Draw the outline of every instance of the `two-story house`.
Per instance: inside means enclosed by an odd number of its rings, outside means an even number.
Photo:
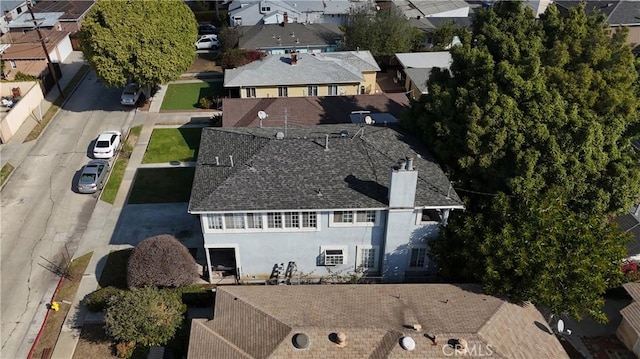
[[[317,96],[338,96],[375,93],[376,83],[376,74],[380,69],[375,60],[369,51],[347,51],[345,52],[336,52],[305,54],[295,52],[285,55],[267,55],[263,58],[240,67],[226,70],[224,76],[224,86],[231,97],[250,98]]]
[[[445,175],[420,142],[409,135],[393,128],[360,124],[339,124],[280,130],[272,128],[203,128],[188,212],[200,216],[209,278],[232,273],[241,281],[266,280],[288,275],[288,279],[319,278],[358,271],[390,281],[403,281],[405,277],[429,275],[435,269],[428,257],[427,238],[437,236],[440,226],[446,224],[450,211],[464,209],[463,204]]]
[[[269,0],[235,0],[230,4],[228,9],[230,22],[230,26],[252,26],[258,24],[304,23],[331,23],[339,25],[345,25],[351,12],[366,6],[372,6],[372,2],[365,0],[279,0],[275,1]]]
[[[27,11],[27,0],[5,0],[0,3],[0,9],[2,13],[0,15],[0,32],[3,34],[8,32],[9,30],[8,24],[19,15]]]

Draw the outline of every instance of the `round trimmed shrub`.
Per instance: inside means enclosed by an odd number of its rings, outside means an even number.
[[[113,298],[122,295],[123,290],[112,286],[107,287],[101,288],[91,293],[85,298],[84,303],[88,310],[92,312],[97,312],[101,311],[106,310],[109,305],[109,301]]]
[[[140,288],[148,286],[154,286],[162,288],[170,287],[178,287],[194,283],[198,277],[197,264],[187,248],[174,237],[170,235],[166,234],[148,238],[138,244],[133,250],[128,262],[127,275],[127,281],[129,288]]]

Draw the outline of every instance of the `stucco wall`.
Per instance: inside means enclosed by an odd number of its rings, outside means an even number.
[[[338,84],[338,96],[347,96],[360,94],[358,92],[360,84]],[[256,98],[269,98],[278,97],[278,87],[256,87]],[[288,86],[288,97],[302,97],[307,96],[307,85],[302,86]],[[318,84],[318,96],[328,96],[328,84]],[[241,88],[240,93],[241,98],[247,98],[246,93],[246,88]],[[341,88],[344,89],[344,93],[339,92]]]
[[[399,268],[399,275],[402,279],[409,260],[407,249],[414,245],[422,244],[425,236],[437,235],[438,223],[420,224],[416,225],[418,210],[407,210],[401,214],[393,213],[393,220],[397,222],[387,227],[387,212],[378,212],[376,226],[329,226],[329,212],[318,213],[318,230],[313,231],[244,232],[246,231],[207,233],[203,225],[203,232],[205,247],[237,247],[236,265],[241,268],[241,280],[268,279],[275,264],[283,263],[285,267],[290,260],[296,262],[298,272],[313,278],[327,276],[330,272],[344,274],[356,268],[357,246],[364,245],[378,246],[378,274],[389,275],[382,263],[389,263]],[[321,246],[346,246],[346,264],[326,267],[320,264]],[[388,241],[385,254],[385,234]],[[205,223],[206,219],[201,219],[201,223]]]
[[[3,107],[2,118],[0,121],[0,137],[3,143],[6,143],[17,131],[33,111],[37,111],[41,102],[44,97],[40,87],[36,82],[11,82],[2,84],[0,93],[3,97],[11,95],[11,89],[17,87],[21,88],[22,98],[9,112],[3,112],[7,109]],[[41,116],[38,112],[36,116]]]

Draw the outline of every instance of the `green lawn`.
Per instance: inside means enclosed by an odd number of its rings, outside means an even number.
[[[200,142],[201,128],[168,128],[166,129],[154,129],[151,136],[146,152],[141,163],[165,163],[175,161],[195,161]]]
[[[190,83],[170,84],[168,87],[161,106],[161,110],[190,110],[199,109],[199,100],[204,97],[221,96],[223,93],[223,81],[218,81],[216,82],[204,82]]]
[[[189,202],[191,188],[195,171],[195,167],[179,167],[177,168],[144,168],[138,169],[135,180],[132,187],[128,202],[130,204],[163,203]]]

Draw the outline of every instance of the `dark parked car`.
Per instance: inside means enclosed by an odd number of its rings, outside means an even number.
[[[218,29],[215,25],[211,24],[200,24],[198,27],[198,34],[201,35],[214,34],[218,34],[219,30]]]
[[[107,176],[107,174],[110,168],[108,161],[104,160],[91,160],[82,170],[78,181],[77,188],[78,192],[83,193],[94,193],[102,189]]]

